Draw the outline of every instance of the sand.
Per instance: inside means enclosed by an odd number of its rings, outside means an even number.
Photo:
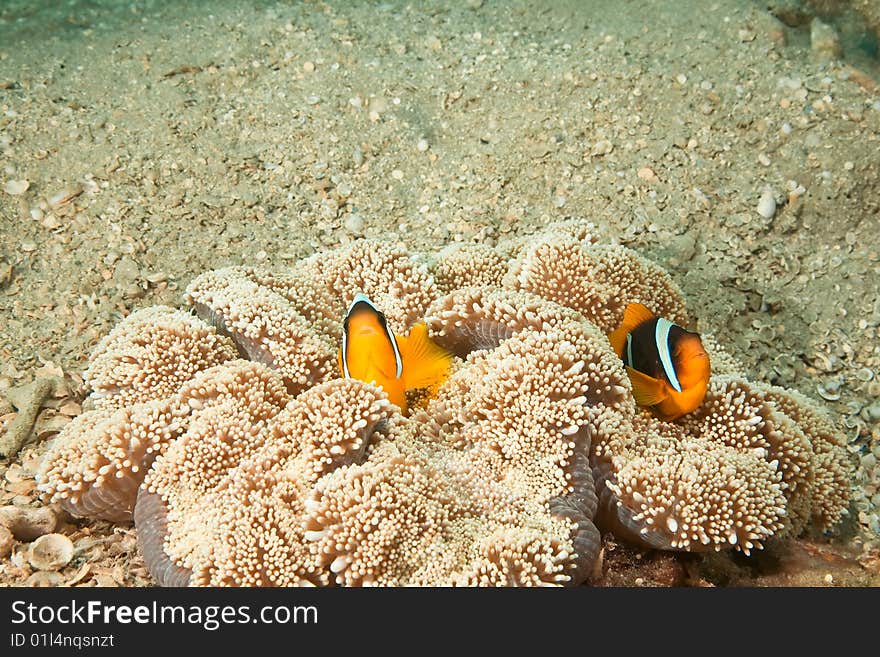
[[[6,431],[18,408],[2,398],[39,376],[65,374],[68,386],[48,400],[29,448],[0,466],[6,488],[0,503],[33,503],[32,477],[43,441],[80,410],[82,369],[91,348],[120,318],[141,307],[160,303],[180,305],[182,288],[203,270],[246,262],[281,267],[297,258],[365,236],[432,250],[452,241],[489,243],[572,216],[598,222],[607,236],[662,264],[684,289],[701,331],[710,331],[749,367],[750,377],[825,398],[859,464],[850,516],[830,541],[869,570],[880,534],[880,244],[880,159],[880,64],[868,25],[871,3],[769,3],[745,1],[657,0],[648,14],[637,5],[579,0],[549,3],[466,1],[443,3],[258,2],[140,3],[83,0],[61,3],[9,0],[0,6],[0,417]],[[130,529],[65,518],[75,542],[102,539],[96,559],[74,559],[77,583],[147,584]],[[0,566],[0,581],[21,583],[33,576],[22,559],[23,543]],[[810,33],[818,15],[842,41],[836,53]],[[69,575],[40,577],[38,583],[69,581]]]

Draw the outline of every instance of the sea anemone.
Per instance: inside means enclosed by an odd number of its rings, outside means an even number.
[[[848,460],[840,437],[815,403],[796,393],[750,381],[739,363],[707,336],[714,374],[703,406],[675,423],[662,422],[635,405],[628,376],[604,335],[617,325],[627,304],[636,300],[677,322],[688,318],[682,293],[662,269],[625,247],[602,244],[593,225],[571,222],[541,236],[498,245],[448,248],[433,256],[365,240],[300,262],[283,272],[236,266],[202,274],[188,288],[187,299],[202,320],[169,308],[135,312],[107,336],[92,356],[88,378],[97,407],[67,425],[42,462],[40,490],[74,514],[123,521],[134,518],[147,566],[159,583],[174,585],[491,585],[576,584],[587,579],[599,550],[599,527],[646,545],[669,550],[757,549],[771,537],[797,534],[810,524],[825,529],[839,520],[848,501]],[[459,356],[451,375],[424,407],[403,418],[375,385],[340,378],[335,361],[345,309],[358,291],[369,295],[399,333],[424,320],[434,341]]]

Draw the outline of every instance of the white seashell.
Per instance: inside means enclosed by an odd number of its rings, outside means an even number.
[[[839,385],[834,385],[833,381],[825,385],[819,383],[816,388],[817,394],[827,401],[835,401],[840,400]]]
[[[74,546],[68,537],[61,534],[53,533],[39,537],[30,547],[28,558],[29,563],[37,570],[50,571],[58,570],[69,564],[73,557],[74,551]]]
[[[866,382],[871,381],[874,377],[874,372],[870,368],[864,367],[856,371],[856,378],[861,381]]]
[[[773,193],[768,187],[763,193],[757,205],[757,212],[766,219],[769,219],[773,217],[776,211],[776,201]]]
[[[24,194],[29,187],[29,182],[26,180],[8,180],[4,186],[4,191],[8,194],[14,196]]]

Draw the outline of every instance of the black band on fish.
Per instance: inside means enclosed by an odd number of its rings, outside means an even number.
[[[348,328],[348,319],[346,318],[343,324],[342,345],[342,366],[344,378],[348,379],[352,378],[348,366],[348,342],[347,338]]]

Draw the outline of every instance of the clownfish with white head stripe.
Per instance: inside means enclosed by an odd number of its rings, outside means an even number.
[[[338,356],[340,371],[345,378],[352,378],[375,384],[383,389],[391,402],[397,405],[405,415],[408,409],[406,391],[421,390],[435,391],[447,378],[453,355],[431,341],[424,323],[415,324],[406,337],[396,336],[388,325],[385,315],[362,293],[358,293],[352,302],[343,323],[342,344]]]
[[[623,360],[632,385],[634,398],[638,405],[649,407],[661,420],[672,421],[695,410],[704,400],[710,376],[710,362],[699,335],[688,331],[664,318],[655,316],[647,307],[639,303],[631,303],[627,306],[622,324],[608,336],[613,349]]]

